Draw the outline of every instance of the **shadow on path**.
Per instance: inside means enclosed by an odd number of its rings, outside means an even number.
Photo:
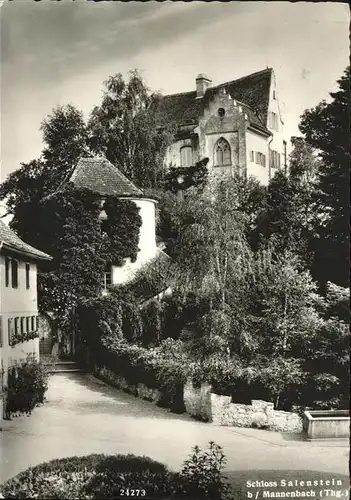
[[[67,373],[63,374],[54,374],[50,376],[46,405],[85,414],[98,414],[113,415],[114,417],[123,416],[127,416],[130,418],[148,418],[189,422],[195,422],[189,415],[174,413],[167,408],[160,407],[149,401],[137,397],[109,385],[90,374],[78,373],[71,374]],[[202,423],[205,426],[210,424]]]

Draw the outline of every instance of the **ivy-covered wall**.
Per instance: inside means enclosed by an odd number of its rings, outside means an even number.
[[[45,199],[42,205],[41,218],[38,223],[45,237],[44,250],[52,255],[53,259],[39,275],[39,293],[40,309],[44,311],[52,311],[60,328],[66,332],[74,331],[74,312],[80,301],[98,296],[102,290],[102,278],[107,265],[121,265],[126,258],[136,259],[138,251],[139,234],[141,223],[138,207],[131,200],[121,200],[111,197],[106,200],[103,207],[108,217],[104,222],[99,217],[101,213],[101,198],[96,194],[86,189],[77,189],[72,185],[67,185],[65,189]]]

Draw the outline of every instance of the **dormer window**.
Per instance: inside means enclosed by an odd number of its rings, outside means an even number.
[[[225,114],[225,109],[223,108],[219,108],[218,110],[218,114],[220,118],[223,118]]]
[[[193,162],[193,151],[191,146],[183,146],[180,151],[180,155],[181,167],[188,167],[192,166]]]
[[[231,165],[231,149],[229,143],[224,138],[220,138],[216,143],[215,145],[214,152],[214,165],[217,166],[227,166]]]

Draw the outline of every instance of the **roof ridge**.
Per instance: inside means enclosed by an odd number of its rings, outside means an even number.
[[[220,87],[235,83],[245,79],[248,78],[258,75],[265,72],[272,72],[273,68],[269,67],[271,68],[266,68],[262,70],[257,71],[236,79],[222,83],[213,86],[209,86],[207,90],[210,90],[220,88]],[[190,91],[180,92],[176,93],[168,94],[161,96],[162,98],[179,96],[194,93],[196,93],[196,90],[192,90]]]
[[[273,68],[268,68],[261,70],[244,76],[237,79],[232,80],[227,82],[222,83],[212,87],[208,87],[211,89],[217,88],[238,82],[247,78],[253,77],[265,72],[272,72],[273,70]]]
[[[196,93],[196,90],[192,90],[190,91],[180,92],[176,93],[163,95],[161,98],[171,97],[185,95],[193,93]]]

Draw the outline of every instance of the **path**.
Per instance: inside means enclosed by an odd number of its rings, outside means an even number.
[[[30,417],[20,417],[4,423],[4,430],[0,434],[0,483],[30,466],[55,458],[94,453],[131,453],[148,456],[165,463],[171,468],[178,469],[195,444],[205,447],[210,439],[223,446],[228,462],[227,467],[231,470],[249,470],[257,469],[290,470],[303,469],[348,474],[348,441],[315,443],[305,442],[277,433],[259,430],[221,427],[195,421],[186,415],[177,415],[108,386],[88,374],[69,373],[50,376],[46,404],[34,410]]]

